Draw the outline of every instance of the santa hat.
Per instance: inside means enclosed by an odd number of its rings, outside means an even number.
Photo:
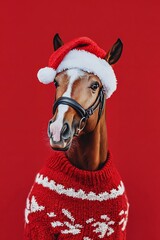
[[[39,81],[46,84],[53,82],[56,74],[61,72],[67,69],[71,69],[75,68],[80,69],[89,73],[92,73],[98,76],[102,83],[106,92],[107,99],[109,98],[116,89],[117,83],[116,77],[112,67],[104,58],[106,57],[107,53],[102,49],[93,41],[86,37],[80,37],[69,42],[63,45],[59,48],[50,56],[48,66],[40,69],[37,74]]]

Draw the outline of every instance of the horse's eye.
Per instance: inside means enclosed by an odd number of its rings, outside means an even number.
[[[95,90],[99,87],[99,83],[98,82],[94,82],[91,86],[90,88],[94,91],[97,91]]]
[[[60,85],[58,83],[54,78],[54,84],[56,88]]]

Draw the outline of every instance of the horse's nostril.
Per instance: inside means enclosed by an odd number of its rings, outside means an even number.
[[[53,123],[54,121],[52,118],[49,122],[49,125]]]
[[[53,137],[52,136],[52,134],[50,130],[50,125],[55,121],[51,120],[50,120],[48,124],[47,133],[49,138]]]
[[[61,131],[61,135],[62,139],[67,140],[70,136],[70,128],[68,123],[64,123],[64,124]]]

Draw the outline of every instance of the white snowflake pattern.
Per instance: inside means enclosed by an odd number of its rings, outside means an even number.
[[[62,212],[65,217],[66,215],[66,218],[70,221],[65,221],[61,222],[59,221],[55,221],[51,222],[51,224],[53,228],[61,226],[65,226],[68,228],[66,229],[61,230],[61,233],[64,234],[68,234],[70,233],[74,235],[79,234],[81,232],[81,228],[83,228],[83,226],[79,224],[77,224],[75,223],[75,219],[72,215],[71,212],[70,212],[66,209],[62,209]],[[57,215],[50,213],[47,215],[50,217],[54,217]]]
[[[93,232],[97,233],[97,238],[103,239],[105,236],[109,236],[114,233],[114,226],[112,226],[116,223],[106,215],[104,214],[105,215],[100,215],[99,219],[95,219],[91,217],[86,220],[86,224],[90,224],[93,228]],[[81,229],[85,227],[84,226],[78,223],[76,223],[76,221],[71,212],[64,208],[61,211],[64,216],[67,220],[60,221],[57,219],[55,219],[55,221],[51,220],[51,225],[53,228],[60,227],[64,227],[60,230],[62,234],[71,234],[76,235],[81,233]],[[28,197],[26,202],[25,217],[25,221],[27,225],[29,222],[29,214],[44,210],[46,206],[39,205],[37,201],[35,196],[34,195],[29,199]],[[127,203],[127,207],[124,211],[124,209],[119,212],[119,216],[121,216],[121,219],[118,224],[121,226],[121,230],[124,231],[126,227],[128,219],[129,205],[129,203]],[[46,213],[49,218],[54,218],[58,216],[55,213],[51,211]],[[89,236],[85,236],[84,235],[83,240],[92,240]]]
[[[29,221],[28,217],[30,213],[35,213],[35,212],[44,210],[46,208],[43,206],[41,206],[38,204],[36,199],[35,196],[32,196],[31,201],[30,201],[28,197],[26,202],[25,217],[25,221],[28,225]]]
[[[119,225],[123,225],[122,226],[121,230],[124,231],[126,227],[128,220],[129,205],[129,203],[127,203],[127,210],[123,210],[119,213],[120,214],[118,215],[123,217],[119,223]]]
[[[110,236],[113,232],[114,234],[114,231],[112,227],[111,226],[112,224],[113,226],[115,222],[111,220],[110,219],[107,215],[102,215],[100,216],[101,220],[102,221],[97,221],[96,223],[94,218],[91,218],[87,220],[86,221],[87,224],[92,223],[92,225],[92,226],[96,228],[92,231],[100,234],[97,236],[100,238],[103,238],[107,233],[107,236]],[[95,222],[93,223],[91,222]]]
[[[53,212],[51,212],[46,214],[50,217],[55,217],[57,215]]]

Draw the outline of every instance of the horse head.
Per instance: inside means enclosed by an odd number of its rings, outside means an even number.
[[[102,82],[98,76],[90,72],[89,72],[76,68],[66,69],[57,73],[54,79],[54,84],[56,88],[55,99],[55,103],[53,109],[53,116],[48,125],[48,135],[50,140],[50,144],[53,149],[64,151],[68,150],[72,142],[73,138],[93,131],[96,127],[101,116],[105,102],[106,94],[103,88]],[[111,65],[117,62],[121,55],[123,46],[121,41],[119,38],[117,41],[108,52],[105,57],[105,61]],[[63,42],[57,33],[53,40],[54,51],[57,51],[63,44]]]

